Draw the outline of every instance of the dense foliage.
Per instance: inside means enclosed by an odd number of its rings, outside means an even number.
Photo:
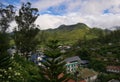
[[[64,53],[66,57],[77,55],[82,59],[87,61],[88,59],[89,63],[87,67],[94,70],[99,72],[98,80],[101,81],[106,82],[111,79],[120,79],[119,77],[120,75],[118,74],[110,73],[106,72],[106,66],[111,65],[120,66],[120,39],[119,34],[120,36],[120,30],[119,28],[115,30],[109,30],[105,29],[105,30],[98,28],[90,28],[86,25],[82,23],[80,23],[73,25],[62,25],[58,28],[54,29],[44,30],[39,32],[38,25],[37,27],[34,23],[38,16],[38,9],[34,8],[31,7],[31,3],[27,2],[29,3],[24,4],[24,2],[21,7],[17,16],[15,16],[14,7],[15,6],[10,5],[5,7],[5,6],[0,5],[0,82],[39,82],[37,81],[46,82],[60,82],[65,81],[68,76],[66,74],[65,70],[66,70],[64,61],[63,56],[58,47],[59,45],[63,46],[68,45],[70,45],[70,49],[66,49],[65,53]],[[35,52],[38,46],[40,47],[44,45],[45,49],[45,54],[47,58],[44,59],[44,62],[41,62],[42,66],[38,67],[33,63],[27,60],[30,52]],[[13,40],[18,48],[15,50],[20,51],[16,53],[14,57],[10,57],[12,56],[6,51],[10,48],[10,40],[11,38],[7,32],[7,30],[11,21],[13,21],[14,17],[18,26],[14,29],[12,42]],[[21,52],[25,57],[19,56]],[[62,77],[58,77],[61,75],[62,73]],[[52,39],[57,39],[56,41]],[[58,40],[60,41],[58,44]],[[48,43],[47,47],[46,43]]]
[[[59,45],[58,46],[58,41],[56,40],[52,40],[52,42],[51,40],[47,46],[48,46],[48,49],[44,52],[47,57],[43,63],[42,61],[42,66],[40,66],[41,72],[42,76],[43,74],[43,80],[44,78],[45,82],[60,82],[64,81],[65,82],[65,80],[67,80],[66,74],[66,70],[64,61],[63,56],[58,47]]]
[[[9,26],[9,23],[12,21],[14,13],[13,8],[13,6],[12,5],[6,6],[4,9],[2,5],[1,4],[0,11],[0,81],[5,81],[9,80],[9,75],[10,71],[9,73],[9,67],[12,66],[12,60],[8,52],[7,53],[7,49],[9,48],[9,38],[7,33],[6,32]]]
[[[82,23],[77,23],[79,24],[69,25],[62,25],[59,27],[55,29],[52,29],[44,30],[44,33],[42,32],[39,33],[38,36],[39,37],[45,38],[41,41],[44,42],[48,42],[49,40],[56,39],[60,41],[60,43],[64,45],[65,44],[69,45],[73,45],[75,43],[79,40],[82,40],[86,37],[87,40],[98,37],[100,35],[96,33],[95,35],[95,33],[96,31],[92,31],[95,29],[90,28],[86,25]],[[104,30],[100,29],[96,29],[97,31],[102,32]]]
[[[22,4],[21,9],[19,9],[19,15],[15,17],[16,23],[17,21],[18,26],[19,27],[15,28],[14,33],[14,37],[15,45],[16,45],[18,50],[20,50],[20,54],[21,53],[28,58],[28,53],[35,50],[39,42],[36,37],[36,36],[39,31],[39,30],[35,24],[34,23],[38,16],[38,9],[36,8],[31,8],[31,3],[27,2],[29,3],[24,4],[23,2],[23,6]]]
[[[8,6],[4,8],[5,7],[0,7],[0,82],[37,82],[39,81],[41,77],[39,73],[39,68],[34,64],[27,60],[23,57],[18,56],[18,54],[17,54],[13,57],[9,54],[7,50],[8,50],[10,46],[9,47],[10,40],[9,33],[6,32],[8,27],[9,27],[9,23],[14,19],[14,14],[16,13],[12,10],[15,10],[12,8],[15,8],[11,5]],[[38,29],[36,29],[33,31],[32,27],[29,31],[30,34],[31,31],[34,32],[35,35],[37,31],[38,33]],[[32,37],[32,34],[29,36]]]

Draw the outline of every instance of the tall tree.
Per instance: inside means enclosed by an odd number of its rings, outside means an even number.
[[[7,28],[9,27],[9,23],[14,19],[14,15],[15,13],[13,9],[14,7],[12,5],[4,6],[1,4],[0,5],[0,81],[3,81],[1,82],[8,80],[8,76],[5,75],[7,75],[6,71],[7,72],[9,67],[10,67],[12,63],[11,58],[7,51],[7,50],[9,47],[9,38],[7,33],[6,32]]]
[[[6,5],[0,4],[0,53],[2,53],[6,52],[9,46],[9,42],[8,33],[7,35],[6,31],[10,25],[9,24],[14,18],[15,13],[13,9],[14,9],[14,6],[12,5],[4,6]]]
[[[0,4],[0,31],[3,33],[5,33],[7,29],[9,26],[9,24],[14,18],[15,13],[13,9],[14,9],[14,6],[12,5],[5,6],[5,9],[3,4]]]
[[[47,46],[48,46],[48,47],[46,51],[44,52],[47,57],[46,59],[45,57],[45,62],[42,62],[43,66],[40,66],[41,72],[45,81],[48,82],[62,82],[68,79],[66,79],[67,77],[65,76],[67,76],[65,72],[66,71],[65,66],[65,65],[62,53],[61,54],[59,47],[58,49],[59,44],[58,46],[58,41],[56,40],[52,40],[52,42],[51,40]]]
[[[15,43],[17,47],[18,51],[19,49],[21,53],[28,58],[28,53],[36,49],[36,45],[37,46],[39,41],[36,39],[36,35],[38,34],[39,30],[38,28],[34,23],[37,18],[39,14],[38,13],[38,9],[36,8],[31,8],[31,3],[27,2],[26,4],[23,3],[21,7],[21,9],[19,9],[19,15],[15,17],[16,23],[19,25],[17,26],[19,27],[15,28],[14,33],[15,36],[14,37]]]

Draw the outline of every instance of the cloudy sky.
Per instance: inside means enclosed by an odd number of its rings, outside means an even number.
[[[28,1],[32,3],[32,7],[38,8],[40,16],[38,18],[35,23],[39,25],[40,25],[41,30],[42,29],[55,28],[62,24],[68,25],[75,24],[81,22],[79,23],[84,23],[91,27],[108,28],[110,28],[116,26],[120,26],[120,0],[0,0],[0,2],[6,5],[8,4],[12,4],[16,6],[16,8],[20,8],[22,2],[28,2]],[[13,21],[12,26],[16,25],[15,24]]]

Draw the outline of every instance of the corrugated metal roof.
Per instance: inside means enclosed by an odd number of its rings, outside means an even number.
[[[81,60],[78,56],[74,56],[72,57],[67,58],[66,57],[65,62],[71,62],[76,61],[81,62]]]

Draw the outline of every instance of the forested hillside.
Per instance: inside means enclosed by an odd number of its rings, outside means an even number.
[[[76,23],[78,24],[70,25],[62,25],[55,29],[50,29],[41,31],[38,36],[39,37],[41,37],[41,41],[44,42],[46,42],[52,39],[56,39],[61,41],[61,44],[69,44],[69,45],[73,44],[79,40],[82,40],[86,38],[88,40],[95,38],[96,38],[101,35],[104,35],[105,33],[103,29],[97,28],[91,28],[86,25],[87,24],[80,23]]]

